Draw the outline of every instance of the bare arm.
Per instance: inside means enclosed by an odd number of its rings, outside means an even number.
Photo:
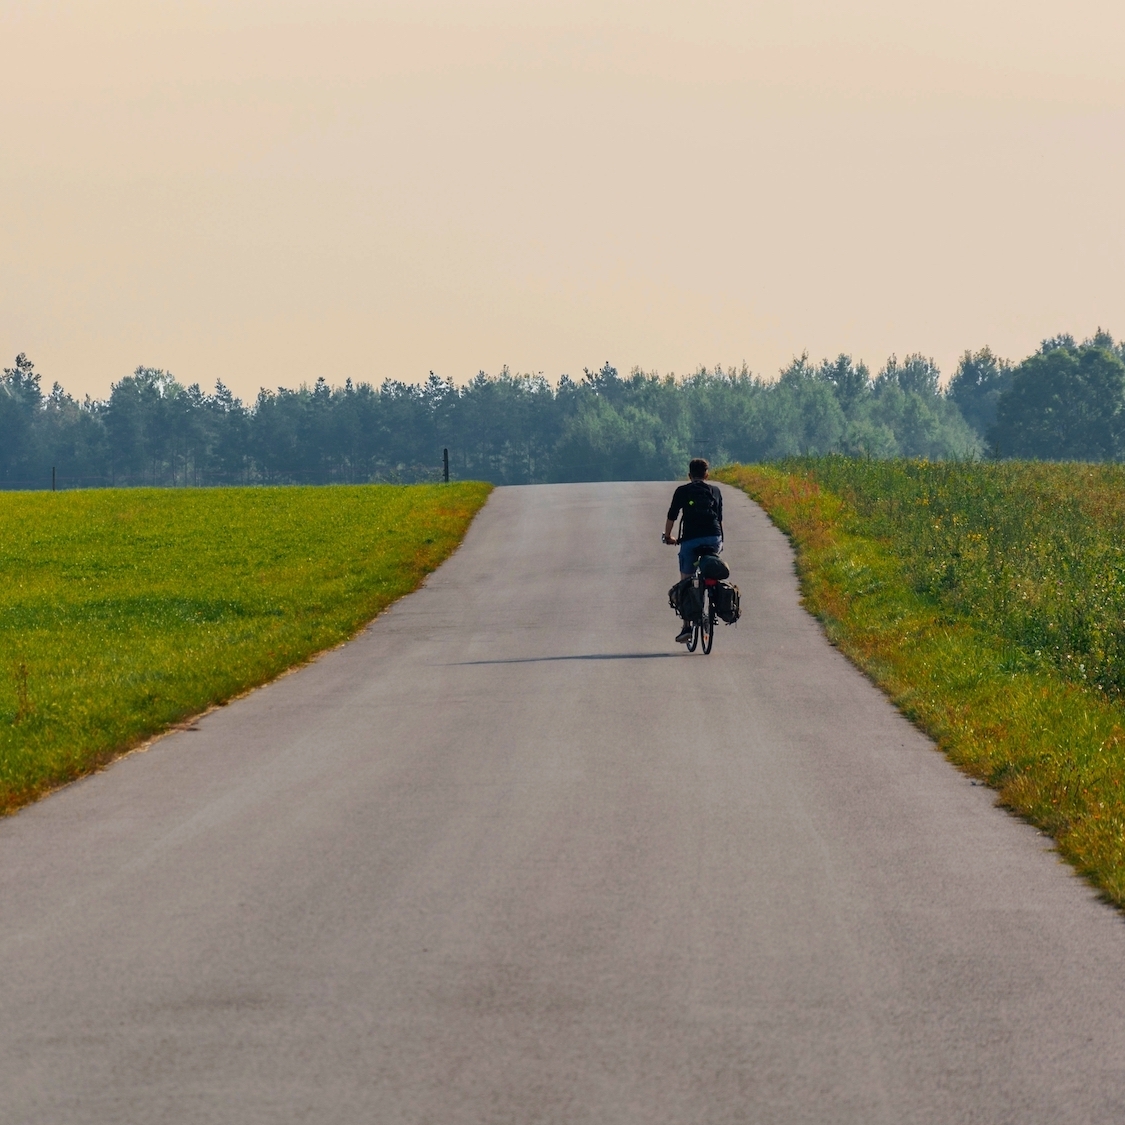
[[[671,537],[672,529],[675,521],[669,518],[666,522],[664,537],[664,541],[669,544],[673,545],[677,544],[677,540]]]

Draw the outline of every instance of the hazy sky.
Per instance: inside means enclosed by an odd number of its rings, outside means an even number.
[[[1125,333],[1125,7],[1122,0],[755,0],[729,2],[223,0],[0,2],[0,359],[25,350],[49,383],[98,396],[142,362],[210,388],[219,376],[240,394],[308,380],[422,380],[431,369],[462,382],[480,369],[579,373],[604,362],[684,373],[703,363],[742,363],[770,376],[795,353],[851,353],[877,367],[891,351],[933,354],[948,375],[963,348],[984,346],[1018,359],[1057,331]]]

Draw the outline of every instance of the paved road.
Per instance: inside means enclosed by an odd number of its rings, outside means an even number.
[[[662,601],[674,575],[674,552],[657,544],[670,486],[639,483],[498,490],[455,557],[421,591],[395,606],[351,645],[0,824],[0,1121],[16,1123],[336,1123],[632,1125],[1125,1122],[1125,924],[1052,856],[1045,838],[993,808],[990,794],[961,777],[830,647],[799,607],[788,547],[757,509],[728,489],[728,558],[745,593],[744,623],[720,630],[712,656],[688,655],[672,643],[674,620]]]

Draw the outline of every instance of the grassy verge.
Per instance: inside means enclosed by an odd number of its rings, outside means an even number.
[[[1118,662],[1125,632],[1124,509],[1121,469],[1078,466],[877,464],[832,458],[765,467],[731,466],[715,475],[757,499],[795,545],[805,604],[823,623],[830,639],[888,693],[905,715],[931,735],[957,766],[999,790],[999,802],[1053,836],[1061,853],[1111,901],[1125,907],[1125,714]]]
[[[116,490],[57,493],[0,493],[0,811],[6,812],[96,767],[154,733],[273,677],[289,667],[348,638],[392,601],[412,590],[455,549],[491,489],[487,484],[199,490]]]

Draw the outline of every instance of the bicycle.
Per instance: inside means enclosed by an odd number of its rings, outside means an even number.
[[[692,625],[692,634],[686,645],[689,652],[694,652],[701,644],[703,655],[710,654],[713,644],[717,614],[712,592],[718,580],[705,578],[701,573],[700,564],[702,558],[708,556],[698,556],[695,562],[691,582],[691,588],[698,592],[694,598],[697,608],[689,623]]]
[[[710,654],[713,644],[717,614],[713,591],[720,580],[704,576],[701,570],[703,558],[718,557],[707,550],[696,555],[690,580],[694,607],[682,613],[685,625],[691,625],[691,635],[686,644],[687,650],[693,653],[701,644],[703,655]],[[662,537],[663,542],[674,544],[678,541]]]

